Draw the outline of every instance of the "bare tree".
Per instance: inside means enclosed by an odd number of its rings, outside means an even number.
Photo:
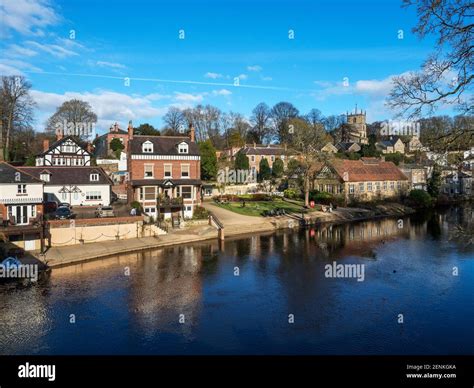
[[[15,133],[24,129],[29,128],[33,120],[33,112],[34,102],[29,93],[31,85],[23,76],[3,76],[1,81],[0,90],[0,151],[1,155],[5,160],[9,160],[12,139]]]
[[[249,138],[259,144],[263,142],[268,136],[270,132],[271,128],[271,110],[266,103],[259,103],[253,110],[250,120],[252,127],[248,134]]]
[[[165,115],[163,116],[163,120],[166,125],[166,128],[171,132],[176,134],[184,132],[186,129],[186,119],[181,109],[174,107],[170,107]]]
[[[474,24],[472,20],[474,9],[474,4],[469,0],[403,0],[403,7],[416,6],[419,20],[418,25],[412,29],[421,39],[430,34],[437,35],[437,43],[436,52],[425,61],[420,71],[409,73],[393,78],[393,87],[387,102],[390,107],[411,118],[419,117],[425,114],[431,114],[441,105],[451,105],[465,114],[472,114],[474,110],[473,98],[471,93],[474,77],[473,58]]]
[[[325,154],[320,152],[321,147],[323,146],[326,138],[326,134],[322,126],[311,127],[305,120],[298,118],[294,118],[289,121],[289,125],[293,125],[293,133],[291,137],[290,148],[290,152],[297,157],[296,158],[300,164],[299,171],[303,181],[303,190],[305,197],[305,206],[309,207],[309,193],[311,185],[311,179],[315,173],[314,169],[318,161],[322,161]]]
[[[281,143],[288,142],[289,138],[289,134],[290,128],[288,122],[292,119],[298,117],[299,113],[298,109],[292,104],[288,102],[279,102],[272,108],[271,113],[274,125],[275,134],[278,138]]]
[[[73,99],[64,102],[48,120],[46,124],[46,130],[49,132],[61,133],[63,135],[69,135],[79,140],[84,140],[93,134],[95,124],[97,121],[97,116],[93,111],[89,103],[78,99]]]

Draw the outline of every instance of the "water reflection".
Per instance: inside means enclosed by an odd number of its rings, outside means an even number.
[[[215,241],[122,255],[112,258],[54,270],[50,278],[35,286],[24,288],[0,285],[0,353],[18,353],[115,353],[202,354],[217,353],[240,354],[292,353],[343,354],[360,353],[435,352],[448,353],[458,349],[474,349],[474,303],[469,297],[474,271],[471,249],[449,235],[455,224],[472,226],[473,216],[472,207],[427,212],[400,219],[384,219],[340,225],[327,225],[295,231],[289,230],[226,240],[225,244]],[[323,266],[334,261],[345,263],[362,263],[366,265],[366,280],[360,284],[352,279],[325,279]],[[426,338],[439,334],[443,329],[457,333],[433,346]],[[401,311],[408,315],[414,324],[402,327],[395,324],[393,318]],[[463,277],[453,277],[451,271],[455,265],[462,269]],[[68,320],[71,313],[77,315],[77,323],[72,327]],[[295,324],[288,325],[287,314],[295,314]],[[240,276],[235,276],[236,266]]]

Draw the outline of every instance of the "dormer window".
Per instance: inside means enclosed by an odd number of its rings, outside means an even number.
[[[91,173],[93,174],[90,174],[90,181],[93,182],[98,182],[99,180],[99,174],[95,173]]]
[[[187,154],[188,152],[188,144],[184,142],[183,142],[178,145],[178,153],[181,154]]]
[[[149,141],[147,141],[142,144],[142,152],[145,153],[153,153],[153,143]]]
[[[44,181],[45,182],[49,182],[50,180],[50,174],[48,173],[41,173],[40,175],[40,179]]]

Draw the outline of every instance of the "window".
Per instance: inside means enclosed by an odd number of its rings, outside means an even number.
[[[172,165],[170,164],[164,164],[164,177],[167,178],[171,178],[172,176]]]
[[[145,213],[148,214],[152,213],[156,213],[156,208],[154,207],[145,207],[144,210]]]
[[[99,174],[95,173],[91,174],[90,175],[90,181],[93,182],[98,182],[99,180]]]
[[[40,175],[40,179],[44,181],[45,182],[49,182],[50,180],[50,175],[47,173],[43,173],[41,174]]]
[[[178,147],[178,153],[181,154],[187,154],[188,152],[188,144],[186,143],[180,143]]]
[[[144,167],[144,178],[153,178],[153,169],[154,165],[152,164],[145,164]]]
[[[254,162],[255,162],[255,157],[253,154],[251,157],[251,161]]]
[[[359,192],[364,192],[364,183],[359,183]]]
[[[86,200],[100,200],[102,199],[100,191],[89,191],[91,192],[86,192]]]
[[[31,215],[33,218],[36,217],[36,205],[31,205]]]
[[[368,182],[367,185],[367,190],[368,192],[372,192],[372,182]]]
[[[275,160],[275,156],[272,155],[271,157],[271,161],[274,162]]]
[[[26,185],[24,184],[20,185],[17,185],[17,194],[26,194]]]
[[[381,186],[380,182],[376,182],[375,186],[376,184],[376,191],[380,191],[381,187]]]
[[[142,152],[145,153],[153,153],[153,143],[149,142],[151,141],[147,141],[142,144]]]
[[[68,193],[65,192],[61,193],[61,199],[64,201],[68,200],[67,199],[67,194]]]
[[[383,190],[386,191],[387,191],[387,181],[384,181],[383,184]]]
[[[349,187],[349,192],[350,194],[354,194],[355,189],[355,185],[354,184],[350,184]]]
[[[390,183],[390,189],[393,190],[394,190],[394,183],[392,180]]]
[[[157,195],[156,194],[156,188],[154,187],[144,187],[144,200],[156,200]]]
[[[182,186],[181,189],[181,197],[185,199],[192,199],[192,186]]]
[[[190,174],[190,165],[188,164],[182,164],[181,167],[181,177],[184,178],[189,178]]]
[[[397,189],[400,190],[401,188],[401,181],[397,181]]]

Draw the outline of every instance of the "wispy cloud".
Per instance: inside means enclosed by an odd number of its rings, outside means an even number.
[[[262,67],[258,65],[254,65],[250,66],[247,66],[247,70],[253,72],[260,72],[262,69]]]
[[[18,57],[31,57],[35,56],[39,53],[38,52],[29,48],[23,47],[16,44],[11,44],[6,51],[7,56]]]
[[[122,64],[114,62],[102,61],[96,61],[95,64],[96,65],[100,67],[110,68],[119,69],[126,69],[126,66]]]
[[[219,73],[209,72],[207,72],[204,76],[205,78],[216,79],[223,78],[223,75]]]
[[[2,21],[2,32],[7,36],[13,31],[25,35],[29,35],[44,36],[43,28],[56,24],[60,21],[60,18],[48,0],[2,0],[0,3],[0,18]]]
[[[32,47],[52,55],[55,57],[59,58],[63,58],[80,55],[78,53],[69,49],[67,49],[59,45],[53,44],[43,44],[33,41],[28,41],[25,43],[31,47]]]

